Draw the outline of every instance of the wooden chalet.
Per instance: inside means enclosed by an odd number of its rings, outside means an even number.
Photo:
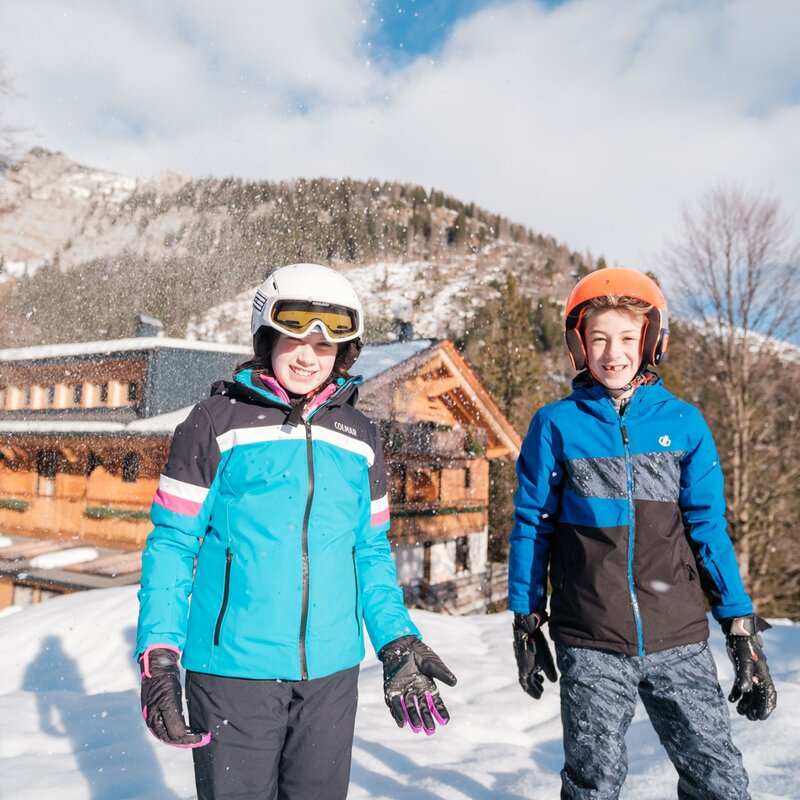
[[[151,528],[147,512],[175,429],[216,378],[230,376],[236,363],[250,356],[248,348],[147,336],[122,340],[0,350],[0,607],[37,601],[52,594],[135,583],[140,579],[140,551]],[[365,347],[354,371],[363,375],[359,407],[381,424],[390,486],[392,538],[400,580],[410,604],[453,613],[478,612],[505,599],[506,568],[487,561],[489,461],[516,458],[522,441],[450,341],[414,340]]]

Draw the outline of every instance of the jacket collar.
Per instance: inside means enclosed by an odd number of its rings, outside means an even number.
[[[274,392],[265,387],[257,377],[256,370],[246,369],[236,374],[233,381],[218,381],[211,386],[211,395],[222,394],[235,399],[240,398],[263,405],[273,406],[286,410],[291,409],[291,404]],[[335,379],[337,388],[333,395],[322,404],[327,407],[343,405],[347,403],[354,406],[357,401],[358,394],[357,387],[364,381],[359,375],[346,380],[341,378]]]
[[[619,415],[604,387],[590,376],[587,371],[578,375],[573,381],[573,391],[566,399],[582,405],[595,416],[609,422],[615,422],[619,421]],[[629,418],[634,418],[656,403],[664,401],[669,395],[660,378],[655,372],[648,371],[648,380],[637,387],[630,398],[624,415]]]

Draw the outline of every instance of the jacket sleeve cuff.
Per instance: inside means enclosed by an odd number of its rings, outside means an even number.
[[[179,660],[182,652],[173,645],[165,644],[154,644],[147,647],[139,656],[137,660],[141,663],[142,675],[147,678],[152,677],[150,669],[150,655],[152,651],[159,649],[164,649],[177,653]]]
[[[715,620],[720,623],[724,620],[735,617],[745,616],[753,613],[753,608],[751,601],[734,604],[714,606],[710,609]]]

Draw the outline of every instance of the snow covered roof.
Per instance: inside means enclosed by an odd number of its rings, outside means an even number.
[[[125,430],[140,433],[157,433],[161,432],[172,433],[176,427],[186,419],[194,406],[190,405],[177,410],[147,418],[137,419],[124,425]]]
[[[123,434],[127,432],[138,434],[155,434],[162,433],[171,435],[177,425],[184,421],[194,406],[190,405],[175,411],[147,418],[137,419],[127,423],[108,421],[54,420],[40,419],[34,420],[0,421],[0,433],[63,434],[67,435],[78,434]]]
[[[158,349],[163,348],[225,353],[244,355],[251,353],[252,349],[246,346],[163,337],[132,337],[125,339],[57,344],[5,349],[0,350],[0,361],[38,360],[52,358],[61,358],[82,355],[111,355],[115,353]]]
[[[110,355],[116,353],[166,348],[248,355],[253,351],[248,346],[162,337],[132,337],[124,339],[44,345],[18,348],[0,349],[0,361],[34,360],[69,357],[80,355]],[[353,373],[363,374],[363,378],[367,380],[426,349],[435,343],[435,339],[420,339],[412,341],[365,345]]]
[[[364,347],[359,358],[351,371],[353,374],[360,375],[367,381],[422,352],[435,344],[436,339],[421,339],[402,342],[394,342],[382,344],[368,345]]]

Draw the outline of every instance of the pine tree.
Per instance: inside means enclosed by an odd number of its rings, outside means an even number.
[[[502,282],[491,284],[497,295],[475,314],[464,337],[464,354],[502,410],[519,431],[526,428],[541,393],[542,374],[541,359],[537,352],[531,321],[533,306],[532,301],[521,293],[518,279],[509,272]],[[508,540],[513,519],[513,494],[516,484],[513,462],[497,462],[491,464],[489,537],[490,541],[490,559],[503,561],[508,549]]]

